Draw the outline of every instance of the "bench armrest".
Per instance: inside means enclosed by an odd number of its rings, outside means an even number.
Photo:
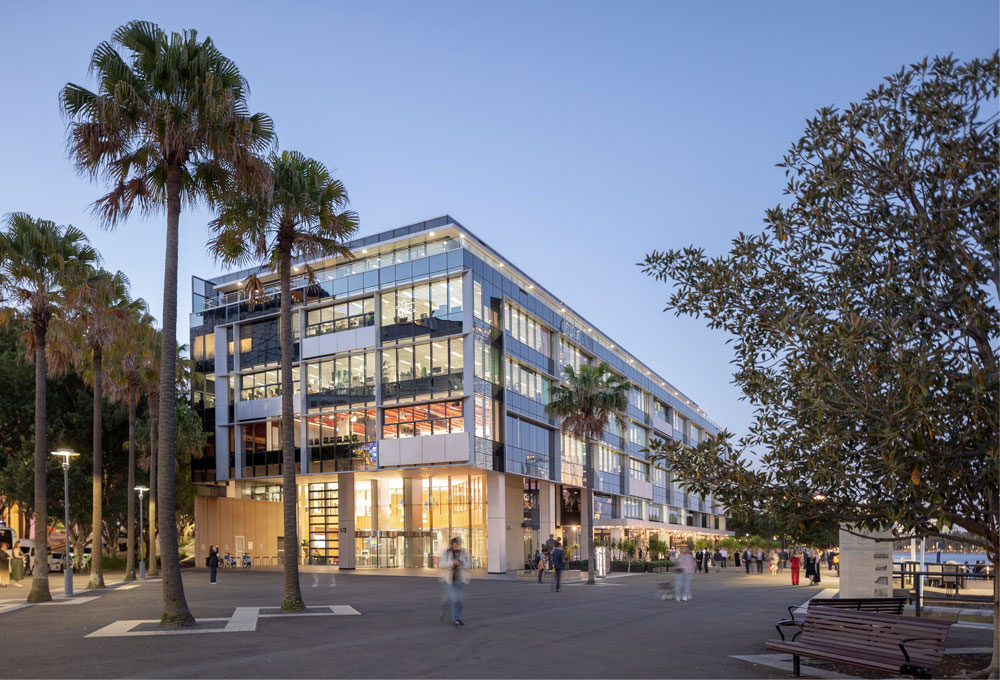
[[[799,630],[792,636],[791,641],[794,641],[802,632],[802,622],[798,621],[793,618],[793,619],[782,620],[776,623],[775,627],[783,641],[787,641],[785,635],[782,629],[785,626],[796,626]]]
[[[904,645],[909,642],[921,640],[933,641],[937,641],[937,638],[923,637],[913,637],[899,640],[898,646],[902,652],[907,663],[911,662],[910,661],[910,657]]]
[[[788,606],[787,610],[789,614],[791,620],[795,620],[795,611],[802,607],[802,605],[792,605]]]

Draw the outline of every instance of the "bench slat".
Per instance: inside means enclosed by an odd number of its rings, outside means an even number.
[[[931,669],[939,665],[943,657],[948,631],[953,622],[903,616],[899,614],[860,610],[837,606],[831,607],[818,603],[808,607],[799,637],[795,640],[768,640],[766,649],[792,654],[796,656],[820,659],[898,673],[905,664]],[[906,645],[907,660],[899,646],[900,641],[910,637],[931,638],[912,641]]]

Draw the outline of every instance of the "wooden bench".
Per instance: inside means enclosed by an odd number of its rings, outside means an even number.
[[[885,613],[902,615],[908,598],[904,597],[890,597],[888,598],[814,598],[808,601],[807,610],[815,606],[829,607],[859,611],[866,611],[876,613]],[[789,616],[794,620],[796,610],[800,609],[800,605],[788,606]]]
[[[793,658],[793,669],[796,676],[800,676],[800,656],[889,672],[931,677],[929,672],[939,665],[943,657],[950,621],[850,610],[819,606],[808,608],[804,621],[782,620],[775,626],[782,638],[769,640],[766,644],[767,650],[791,654]],[[800,628],[791,639],[786,639],[784,629],[787,625]]]

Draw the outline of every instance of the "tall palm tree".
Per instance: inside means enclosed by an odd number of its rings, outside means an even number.
[[[150,339],[154,337],[153,318],[148,314],[145,302],[140,298],[135,301],[121,333],[117,335],[111,347],[110,357],[112,365],[111,377],[114,397],[125,400],[128,412],[128,481],[126,489],[129,493],[127,507],[127,529],[128,543],[124,581],[135,580],[135,510],[136,426],[138,405],[144,392],[143,369],[148,363],[152,352]]]
[[[158,460],[157,452],[158,444],[158,437],[160,382],[161,331],[154,328],[149,336],[144,340],[147,344],[146,361],[141,369],[142,380],[145,387],[150,418],[149,437],[149,487],[148,511],[149,561],[148,576],[155,576],[159,573],[157,542],[158,531],[157,514],[157,504],[158,486],[157,482]]]
[[[127,331],[125,321],[136,307],[129,293],[129,281],[121,271],[114,273],[99,269],[89,271],[78,277],[67,297],[69,313],[58,323],[57,333],[67,339],[79,371],[92,388],[93,394],[92,451],[93,458],[92,481],[92,554],[88,589],[104,588],[103,569],[103,443],[103,403],[106,397],[105,386],[108,381],[108,369],[103,360],[115,337]]]
[[[176,393],[174,387],[177,301],[178,233],[181,204],[206,199],[211,203],[216,191],[230,180],[242,189],[256,191],[265,186],[266,168],[258,155],[268,149],[274,136],[270,118],[263,114],[250,114],[247,103],[248,86],[237,66],[217,49],[211,39],[199,40],[195,30],[169,34],[151,22],[134,21],[115,29],[110,42],[101,42],[93,52],[89,66],[99,82],[96,93],[70,82],[61,90],[61,104],[70,119],[68,141],[71,155],[80,171],[92,177],[104,176],[112,187],[94,206],[108,228],[122,223],[136,207],[144,214],[165,208],[167,214],[162,325],[162,352],[159,409],[159,517],[162,557],[164,609],[161,626],[193,625],[194,620],[187,605],[180,574],[174,502],[175,470]]]
[[[35,402],[34,501],[35,551],[32,586],[27,599],[31,602],[51,601],[48,579],[48,514],[46,480],[47,458],[46,425],[46,385],[47,371],[46,344],[50,321],[63,313],[67,283],[76,278],[78,272],[96,263],[99,257],[82,231],[71,226],[57,226],[53,222],[34,218],[24,213],[12,213],[6,217],[6,229],[0,237],[0,293],[4,307],[0,315],[0,323],[8,324],[22,318],[30,325],[30,335],[24,339],[35,360]]]
[[[631,386],[628,381],[613,372],[608,364],[603,361],[596,365],[584,364],[576,372],[571,365],[563,368],[563,384],[552,388],[546,410],[551,415],[561,419],[561,430],[585,442],[585,469],[586,485],[584,513],[587,518],[586,546],[588,555],[588,583],[593,583],[596,565],[593,535],[594,511],[593,507],[594,467],[593,462],[595,442],[601,439],[604,431],[612,419],[625,426],[626,422],[624,415]]]
[[[271,153],[267,158],[272,182],[268,195],[262,196],[229,191],[219,207],[219,216],[210,224],[216,234],[209,246],[217,258],[229,265],[260,261],[279,273],[280,283],[279,317],[280,323],[284,556],[284,596],[282,608],[287,610],[304,609],[298,577],[298,547],[296,513],[292,360],[291,270],[293,257],[308,259],[338,255],[351,256],[350,251],[344,244],[358,229],[358,218],[356,212],[347,209],[348,197],[343,184],[333,177],[323,164],[294,151],[286,151],[279,154]]]

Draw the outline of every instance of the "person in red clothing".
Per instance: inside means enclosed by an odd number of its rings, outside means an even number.
[[[796,552],[791,555],[790,562],[791,583],[794,585],[799,585],[799,576],[801,560],[799,554]]]

